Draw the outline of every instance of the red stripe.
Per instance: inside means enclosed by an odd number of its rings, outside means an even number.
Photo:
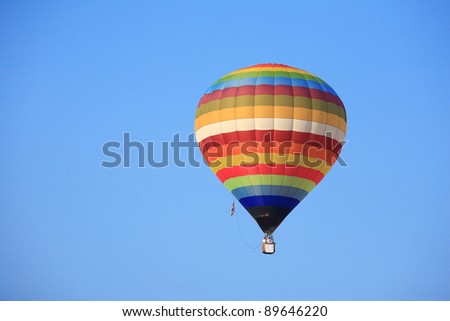
[[[306,88],[306,87],[282,85],[261,85],[253,86],[247,85],[249,86],[231,87],[221,90],[216,90],[211,93],[204,95],[201,99],[198,106],[200,107],[201,105],[213,100],[231,97],[236,97],[246,95],[280,95],[299,96],[314,99],[320,99],[340,106],[344,108],[340,98],[330,93],[315,89]]]
[[[280,175],[293,176],[310,180],[317,184],[323,179],[324,175],[319,171],[314,169],[302,167],[290,167],[283,165],[274,165],[270,166],[265,164],[257,164],[259,165],[247,166],[249,167],[242,166],[226,167],[216,173],[216,176],[223,182],[231,178],[249,175]]]
[[[204,150],[203,156],[208,165],[218,158],[235,155],[250,155],[254,153],[260,153],[264,154],[271,153],[286,155],[302,155],[307,157],[307,161],[318,159],[326,161],[328,165],[333,165],[339,156],[335,153],[324,148],[318,148],[309,144],[298,144],[291,142],[284,142],[280,143],[275,141],[273,142],[259,142],[245,143],[235,142],[218,146],[212,146],[205,151]]]
[[[296,69],[298,68],[291,67],[287,65],[283,64],[271,63],[264,63],[262,64],[257,64],[250,67],[239,69],[241,70],[254,68],[263,67],[276,67],[274,68],[280,67],[287,68]]]
[[[325,136],[308,133],[291,131],[271,130],[250,130],[248,131],[238,131],[210,136],[202,140],[199,144],[200,149],[203,155],[208,152],[209,148],[213,147],[217,148],[223,145],[235,142],[241,143],[248,142],[274,142],[278,143],[287,142],[291,142],[299,144],[307,144],[311,146],[319,148],[319,149],[324,148],[338,155],[342,148],[342,144],[336,140]]]

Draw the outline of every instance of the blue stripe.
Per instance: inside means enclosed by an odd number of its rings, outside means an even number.
[[[243,198],[239,200],[242,205],[246,208],[249,208],[257,206],[277,206],[287,208],[292,210],[294,208],[299,204],[299,200],[293,198],[280,196],[254,196]]]
[[[299,201],[303,200],[308,194],[308,192],[302,189],[293,187],[276,185],[256,185],[254,186],[247,186],[236,188],[232,190],[232,194],[239,200],[243,198],[255,196],[263,196],[261,195],[270,196],[281,196],[293,198],[297,199]]]
[[[326,92],[330,93],[337,96],[336,92],[328,85],[324,83],[320,83],[312,80],[308,80],[299,78],[277,77],[260,77],[256,78],[250,78],[234,79],[226,81],[221,82],[211,87],[207,90],[206,95],[216,90],[222,90],[227,88],[243,86],[270,85],[277,85],[298,86],[313,89],[317,89]]]

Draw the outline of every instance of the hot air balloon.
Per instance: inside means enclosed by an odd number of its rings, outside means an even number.
[[[200,100],[196,111],[195,124],[196,138],[205,161],[219,179],[251,215],[264,233],[263,246],[263,253],[271,254],[275,252],[275,243],[272,234],[287,216],[312,190],[323,179],[337,159],[343,145],[346,131],[346,113],[344,105],[334,90],[321,79],[306,71],[281,64],[259,64],[229,73],[212,84]]]

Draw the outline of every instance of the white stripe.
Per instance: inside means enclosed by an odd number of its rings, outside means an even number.
[[[343,141],[346,135],[339,129],[333,126],[316,122],[295,119],[275,118],[250,118],[248,119],[243,119],[229,120],[206,125],[198,129],[196,133],[197,142],[200,142],[206,138],[212,136],[225,133],[229,133],[237,131],[260,130],[280,130],[310,133],[325,136],[325,132],[332,132],[330,137],[338,141]]]

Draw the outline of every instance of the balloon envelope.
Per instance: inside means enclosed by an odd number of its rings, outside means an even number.
[[[346,131],[346,113],[343,103],[332,88],[321,79],[303,70],[279,64],[259,64],[232,72],[216,81],[206,92],[199,102],[196,114],[195,124],[196,138],[206,162],[215,174],[254,218],[265,233],[272,233],[292,210],[300,203],[323,178],[335,162],[341,150]]]

